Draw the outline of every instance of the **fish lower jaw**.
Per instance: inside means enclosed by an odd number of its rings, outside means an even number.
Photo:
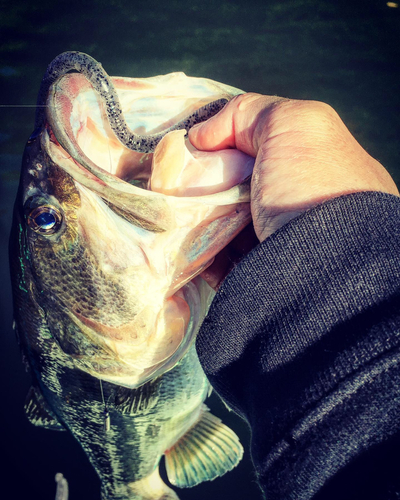
[[[170,370],[180,361],[194,341],[198,330],[207,311],[214,293],[201,278],[197,277],[184,286],[179,293],[181,300],[187,304],[191,313],[183,325],[173,325],[173,321],[167,322],[163,329],[139,345],[131,345],[129,341],[122,341],[114,339],[108,339],[78,320],[85,334],[103,351],[102,355],[90,356],[84,354],[74,357],[73,361],[76,367],[96,378],[129,388],[136,388]],[[170,315],[174,318],[175,304]]]

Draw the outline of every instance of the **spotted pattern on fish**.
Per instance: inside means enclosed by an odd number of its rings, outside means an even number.
[[[109,76],[105,71],[100,63],[87,54],[75,51],[69,51],[61,54],[54,59],[48,67],[42,82],[38,97],[35,127],[36,130],[42,128],[45,120],[46,101],[50,87],[69,72],[78,72],[85,76],[103,100],[110,126],[122,144],[132,150],[143,153],[150,153],[154,151],[157,145],[166,134],[171,131],[184,129],[187,131],[196,124],[205,121],[219,112],[229,100],[222,98],[206,104],[187,117],[183,120],[159,133],[145,136],[136,134],[130,129],[125,120],[117,93]]]

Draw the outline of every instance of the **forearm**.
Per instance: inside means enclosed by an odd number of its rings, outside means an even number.
[[[260,482],[269,499],[313,499],[319,491],[328,499],[330,485],[337,488],[337,480],[350,463],[400,430],[399,362],[400,314],[399,284],[400,280],[400,201],[397,197],[376,193],[360,193],[336,199],[309,211],[292,221],[268,238],[237,266],[222,285],[199,335],[197,345],[201,362],[216,391],[249,422],[252,430],[252,455]]]

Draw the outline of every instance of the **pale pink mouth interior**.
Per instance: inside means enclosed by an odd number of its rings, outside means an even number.
[[[248,200],[237,202],[238,198],[226,196],[220,207],[218,195],[240,184],[251,175],[255,159],[235,149],[212,152],[202,152],[195,149],[185,137],[185,131],[172,131],[161,140],[154,153],[146,154],[133,151],[121,144],[111,129],[99,98],[85,78],[78,74],[68,74],[58,82],[56,97],[57,113],[71,132],[79,149],[98,169],[135,186],[165,195],[171,201],[170,206],[177,223],[166,231],[160,233],[125,227],[118,236],[120,243],[112,241],[118,250],[129,236],[129,253],[146,254],[147,265],[136,267],[149,269],[149,273],[142,282],[125,283],[127,290],[134,290],[133,299],[146,294],[146,283],[163,283],[158,290],[160,308],[141,318],[148,304],[154,304],[154,296],[146,295],[134,321],[115,327],[77,315],[77,320],[93,331],[116,355],[115,377],[109,374],[102,378],[131,387],[137,386],[171,366],[187,348],[207,309],[211,289],[204,290],[194,278],[210,260],[209,253],[212,257],[249,222]],[[136,134],[147,135],[165,129],[189,115],[201,106],[221,97],[221,93],[215,93],[216,82],[200,92],[197,78],[192,90],[187,76],[178,74],[150,79],[114,79],[128,125]],[[80,217],[80,222],[87,225],[88,243],[96,254],[96,262],[107,263],[106,269],[115,266],[111,259],[101,255],[100,241],[108,251],[108,234],[117,240],[113,218],[107,231],[108,216],[96,207],[95,197],[86,186],[81,189],[82,201],[86,195],[88,209]],[[194,198],[215,194],[215,203],[195,205]],[[93,219],[104,216],[104,221],[95,232]],[[194,258],[196,246],[203,247],[200,261]],[[186,205],[183,199],[192,197],[191,206]],[[124,382],[119,372],[126,369]],[[129,224],[125,219],[121,224]],[[138,324],[143,320],[143,328]]]
[[[69,74],[61,80],[57,95],[57,103],[62,109],[60,116],[69,121],[77,143],[84,154],[92,160],[95,165],[125,181],[156,192],[174,196],[199,196],[213,194],[224,191],[240,183],[252,173],[254,159],[235,149],[212,152],[202,152],[195,149],[185,137],[185,131],[170,132],[158,146],[154,154],[144,154],[133,151],[122,145],[111,130],[100,101],[88,82],[81,74]],[[204,95],[197,98],[190,95],[190,89],[183,86],[181,91],[170,91],[176,84],[174,77],[188,85],[189,78],[184,75],[184,79],[179,76],[166,75],[161,83],[155,84],[138,79],[113,79],[118,90],[127,123],[134,132],[143,135],[159,132],[194,112],[198,107],[213,100],[211,96]],[[214,100],[220,96],[215,94]]]

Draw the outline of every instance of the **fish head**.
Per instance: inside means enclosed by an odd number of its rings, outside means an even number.
[[[53,340],[76,367],[100,379],[131,388],[137,387],[169,370],[182,358],[193,341],[215,293],[198,275],[210,265],[214,258],[250,221],[249,182],[254,160],[237,150],[208,153],[196,151],[180,129],[168,133],[151,153],[134,152],[117,140],[109,125],[102,101],[82,74],[67,74],[50,89],[51,99],[43,126],[32,135],[26,147],[16,208],[16,223],[19,227],[20,261],[20,281],[24,266],[29,269],[29,283],[22,284],[45,318]],[[222,96],[231,97],[240,91],[206,79],[192,78],[180,73],[145,79],[114,78],[114,84],[118,91],[125,117],[131,129],[145,136],[164,129],[204,104]]]

